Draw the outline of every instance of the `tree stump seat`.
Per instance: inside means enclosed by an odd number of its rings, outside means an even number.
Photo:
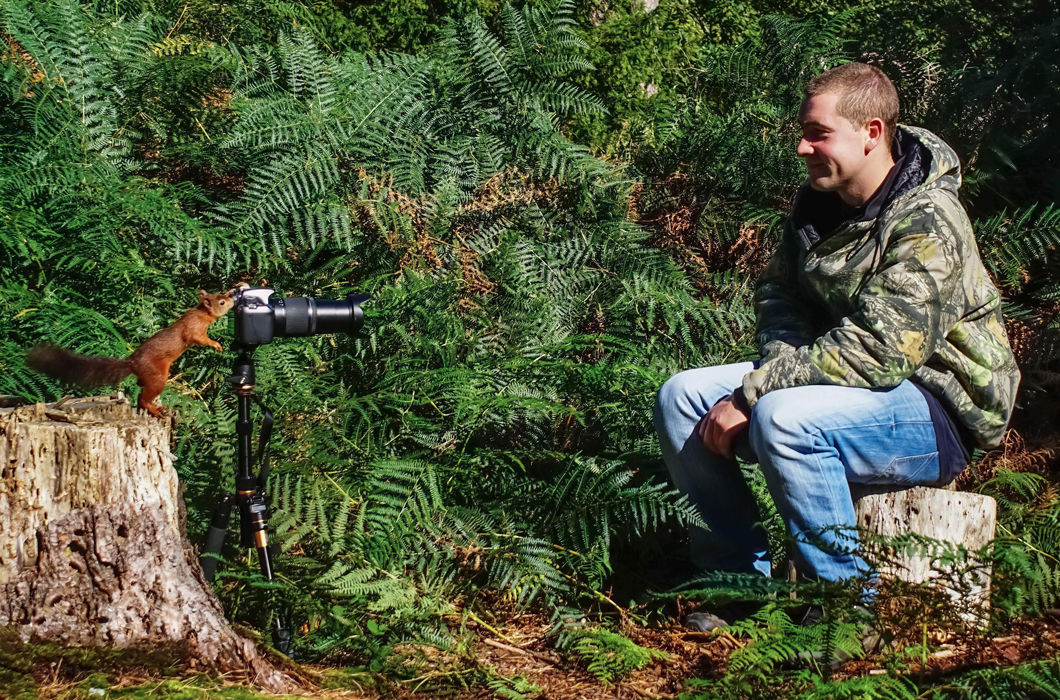
[[[997,508],[994,498],[977,493],[957,491],[952,484],[945,488],[852,485],[851,490],[859,529],[887,538],[911,535],[962,547],[970,554],[964,561],[948,561],[945,557],[933,556],[928,543],[920,546],[912,542],[909,551],[890,551],[885,563],[880,568],[881,577],[893,577],[913,584],[934,581],[940,583],[959,607],[963,618],[983,620],[988,609],[991,570],[988,564],[977,561],[971,554],[987,546],[995,535]]]

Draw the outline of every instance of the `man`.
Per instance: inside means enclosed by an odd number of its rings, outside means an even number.
[[[848,484],[948,484],[967,463],[969,448],[997,446],[1009,420],[1020,376],[1003,328],[999,295],[981,263],[968,218],[957,198],[960,176],[958,157],[943,141],[925,130],[897,125],[899,102],[891,81],[878,68],[853,62],[827,71],[810,82],[799,114],[803,134],[796,152],[805,160],[809,179],[799,191],[779,247],[755,288],[759,361],[690,370],[673,377],[660,389],[654,419],[671,479],[696,504],[709,529],[691,532],[692,562],[703,568],[769,574],[765,535],[758,526],[753,498],[733,458],[734,446],[747,440],[794,541],[796,566],[803,576],[839,581],[863,573],[866,567],[851,545],[855,518]]]

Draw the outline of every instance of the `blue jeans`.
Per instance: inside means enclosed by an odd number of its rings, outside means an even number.
[[[932,484],[940,477],[935,433],[926,401],[915,386],[904,380],[899,386],[881,391],[821,384],[773,391],[759,398],[751,414],[748,439],[779,512],[793,538],[795,564],[801,575],[836,581],[870,572],[857,552],[856,521],[848,483],[879,484]],[[757,522],[755,500],[736,462],[708,452],[692,429],[715,402],[731,394],[754,365],[749,362],[684,371],[672,377],[660,389],[654,411],[654,423],[660,437],[663,457],[675,485],[695,504],[710,530],[694,528],[690,534],[692,562],[701,568],[770,574],[765,532]]]

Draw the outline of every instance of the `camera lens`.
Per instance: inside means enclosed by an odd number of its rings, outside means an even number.
[[[345,299],[339,300],[316,299],[307,297],[290,297],[274,303],[274,331],[276,336],[297,337],[339,332],[352,333],[358,330],[362,324],[363,318],[362,302],[368,298],[366,295],[350,294]]]

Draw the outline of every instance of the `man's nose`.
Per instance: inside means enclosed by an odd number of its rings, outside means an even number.
[[[804,157],[813,153],[813,149],[807,139],[803,137],[800,140],[797,147],[797,155]]]

